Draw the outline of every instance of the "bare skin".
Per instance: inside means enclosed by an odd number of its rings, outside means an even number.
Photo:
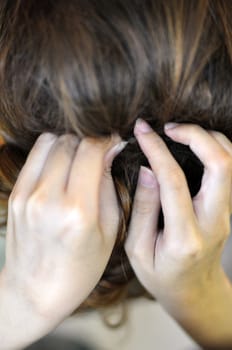
[[[5,321],[0,328],[1,344],[4,350],[22,348],[46,334],[53,329],[69,315],[88,295],[98,282],[111,254],[117,233],[119,210],[110,170],[113,157],[107,157],[110,148],[121,140],[117,138],[103,142],[85,139],[80,142],[75,138],[66,136],[68,143],[64,143],[64,138],[58,138],[53,135],[46,135],[40,137],[33,148],[10,196],[7,231],[6,264],[1,274],[0,319]],[[138,133],[136,127],[135,135],[150,163],[154,177],[154,187],[145,187],[138,183],[129,230],[129,235],[125,245],[126,251],[137,276],[145,287],[198,343],[205,347],[222,349],[232,345],[231,327],[232,321],[232,296],[231,285],[222,270],[220,259],[222,251],[230,230],[229,219],[231,212],[231,180],[232,176],[231,143],[222,134],[206,131],[195,125],[182,125],[167,134],[177,141],[188,144],[205,165],[205,172],[200,193],[192,200],[189,194],[184,174],[160,138],[153,130],[143,135]],[[156,230],[160,205],[162,205],[165,219],[165,226],[162,236]],[[27,328],[27,334],[21,332],[27,320],[32,329]],[[16,337],[10,337],[13,331]]]
[[[21,171],[9,199],[6,244],[6,264],[1,272],[0,285],[0,315],[1,323],[0,328],[1,348],[5,350],[22,348],[38,339],[52,330],[78,307],[96,286],[107,264],[115,242],[118,228],[119,210],[114,186],[111,174],[111,167],[113,159],[122,149],[112,151],[112,148],[121,142],[121,138],[116,134],[109,138],[102,140],[94,140],[90,138],[84,138],[80,143],[77,137],[69,134],[58,137],[49,133],[44,133],[38,138]],[[25,333],[25,321],[27,326]]]
[[[232,144],[224,135],[214,131],[209,132],[196,125],[186,124],[180,124],[175,128],[166,131],[167,135],[176,141],[189,146],[202,162],[205,168],[200,191],[192,200],[184,173],[169,151],[162,139],[151,129],[144,133],[140,131],[137,122],[134,132],[140,146],[150,163],[151,171],[150,187],[144,186],[138,183],[133,206],[133,211],[128,236],[125,247],[128,257],[138,278],[145,287],[198,343],[206,348],[232,348],[232,291],[231,284],[224,272],[221,263],[221,257],[224,246],[230,232],[230,217],[232,210]],[[161,204],[164,215],[164,228],[162,233],[157,231],[158,216]]]

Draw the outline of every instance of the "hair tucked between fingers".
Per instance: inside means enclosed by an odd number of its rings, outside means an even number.
[[[166,122],[192,123],[224,133],[228,138],[232,140],[232,45],[232,5],[229,1],[183,0],[116,0],[112,1],[100,0],[41,1],[31,0],[2,0],[0,4],[0,118],[2,134],[6,143],[0,146],[0,199],[2,210],[2,225],[6,224],[8,199],[23,165],[38,136],[44,132],[51,132],[59,136],[64,133],[73,133],[81,139],[86,136],[102,138],[116,132],[124,140],[129,141],[126,147],[113,161],[112,174],[120,210],[120,220],[116,242],[108,264],[98,284],[81,306],[73,314],[85,309],[100,309],[104,311],[112,306],[122,304],[129,298],[147,297],[152,298],[144,289],[135,276],[124,250],[124,244],[127,236],[140,165],[150,167],[133,134],[135,120],[140,117],[146,120],[162,138],[184,172],[192,198],[199,191],[203,173],[203,165],[188,146],[173,141],[164,134],[163,127]],[[159,214],[158,229],[162,229],[164,224],[162,207]]]

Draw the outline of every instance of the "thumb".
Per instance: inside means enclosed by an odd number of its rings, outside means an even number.
[[[146,167],[141,166],[140,169],[137,186],[133,203],[131,219],[129,226],[128,235],[125,245],[125,251],[136,274],[142,269],[153,266],[155,243],[158,234],[157,230],[158,220],[161,205],[160,200],[160,194],[159,185],[153,172],[153,171]]]

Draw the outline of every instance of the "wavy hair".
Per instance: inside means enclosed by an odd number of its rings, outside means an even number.
[[[199,191],[203,172],[203,165],[188,146],[174,142],[163,133],[164,123],[172,121],[197,124],[206,129],[212,129],[223,133],[232,141],[232,5],[230,1],[202,0],[45,0],[1,0],[0,7],[0,132],[5,142],[0,147],[0,202],[2,210],[2,225],[6,225],[8,199],[23,165],[38,136],[47,131],[55,134],[72,133],[81,138],[88,136],[98,138],[117,132],[125,140],[129,140],[128,146],[113,161],[112,174],[120,210],[120,222],[116,241],[109,261],[99,282],[91,294],[74,313],[88,309],[103,309],[123,302],[129,298],[142,296],[152,298],[140,284],[129,263],[124,248],[140,166],[150,166],[133,135],[134,121],[139,117],[144,118],[163,139],[174,157],[184,171],[192,198]],[[158,226],[162,230],[164,223],[161,207]]]

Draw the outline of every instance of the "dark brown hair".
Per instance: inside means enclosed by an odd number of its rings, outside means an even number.
[[[0,117],[1,129],[6,142],[0,149],[0,182],[1,206],[6,209],[3,214],[7,218],[7,202],[21,169],[38,136],[44,132],[49,131],[57,135],[71,132],[81,138],[88,136],[99,138],[117,132],[125,140],[130,140],[126,148],[113,162],[112,173],[120,209],[120,220],[117,239],[110,259],[102,277],[95,289],[77,311],[89,308],[101,308],[120,302],[130,297],[150,296],[138,282],[125,254],[124,247],[140,165],[150,166],[133,136],[134,122],[139,117],[145,118],[163,139],[184,171],[192,197],[199,191],[204,166],[187,146],[174,142],[163,133],[164,122],[173,121],[197,124],[206,129],[222,131],[231,141],[232,135],[232,6],[231,1],[203,0],[47,0],[1,0],[0,9]],[[163,229],[163,216],[161,208],[158,227]]]

